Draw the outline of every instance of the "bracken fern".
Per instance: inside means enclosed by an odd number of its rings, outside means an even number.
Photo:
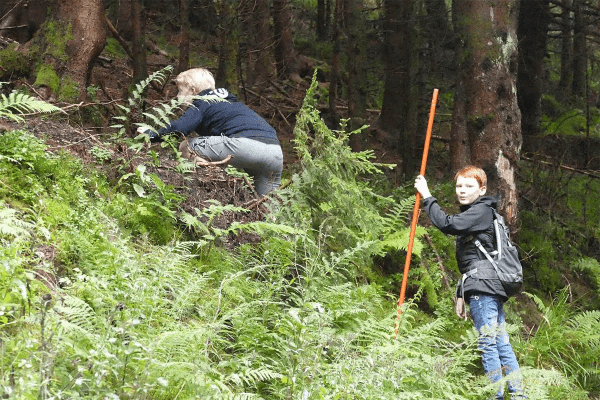
[[[61,111],[61,109],[51,104],[41,100],[39,100],[27,94],[13,91],[7,96],[4,94],[0,94],[0,119],[6,119],[18,122],[24,122],[24,118],[18,114],[35,113],[42,113],[47,114]],[[0,81],[0,88],[2,87],[2,83]]]

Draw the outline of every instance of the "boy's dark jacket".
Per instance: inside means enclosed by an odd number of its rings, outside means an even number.
[[[500,281],[497,277],[493,268],[482,253],[478,250],[474,243],[474,239],[478,239],[489,253],[495,249],[495,238],[492,207],[496,208],[499,201],[499,196],[483,196],[471,204],[460,207],[461,213],[453,215],[447,215],[440,207],[435,197],[424,198],[424,207],[433,224],[444,233],[457,236],[456,241],[456,258],[461,275],[477,266],[479,278],[469,276],[464,283],[464,293],[467,299],[470,293],[476,292],[507,297]]]
[[[199,99],[195,99],[192,104],[180,118],[171,122],[169,126],[158,131],[159,136],[169,135],[174,132],[180,132],[187,136],[194,131],[201,136],[218,136],[222,134],[229,137],[242,137],[249,138],[269,144],[279,144],[276,132],[262,117],[242,103],[232,94],[225,89],[219,88],[214,90],[205,90],[198,95],[203,96],[216,96],[227,101],[214,101]]]

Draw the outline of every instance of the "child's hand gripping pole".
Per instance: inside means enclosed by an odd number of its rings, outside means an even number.
[[[398,303],[398,316],[396,324],[394,338],[397,336],[399,328],[400,317],[402,312],[401,308],[404,302],[407,279],[409,271],[416,227],[419,215],[421,195],[417,192],[414,206],[410,233],[405,264],[404,269],[400,295]],[[431,135],[435,113],[436,104],[439,90],[434,88],[432,99],[424,147],[420,171],[420,175],[425,175],[427,160]]]

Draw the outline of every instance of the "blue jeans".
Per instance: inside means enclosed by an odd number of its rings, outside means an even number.
[[[520,378],[519,367],[505,328],[505,317],[502,298],[498,296],[476,293],[472,293],[468,300],[470,311],[476,328],[479,333],[478,346],[482,354],[482,361],[484,370],[492,382],[498,382],[502,377],[503,371],[508,377],[508,388],[512,398],[524,398]],[[497,393],[496,399],[503,400],[504,387],[500,387]]]
[[[211,161],[219,161],[224,159],[231,154],[233,158],[227,163],[231,166],[242,169],[253,178],[256,191],[258,195],[263,196],[272,190],[279,188],[283,166],[283,154],[280,145],[276,144],[266,144],[256,140],[247,138],[233,138],[222,135],[220,136],[203,136],[190,139],[189,143],[193,150],[199,155]]]

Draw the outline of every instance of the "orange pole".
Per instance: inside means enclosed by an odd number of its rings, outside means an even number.
[[[401,287],[400,295],[398,303],[398,315],[395,332],[395,337],[397,336],[399,328],[399,322],[401,314],[401,308],[404,302],[406,287],[415,235],[419,214],[421,197],[419,192],[417,192],[413,213],[410,234]],[[434,88],[430,111],[422,159],[420,173],[420,175],[425,175],[428,154],[437,100],[439,90]]]

